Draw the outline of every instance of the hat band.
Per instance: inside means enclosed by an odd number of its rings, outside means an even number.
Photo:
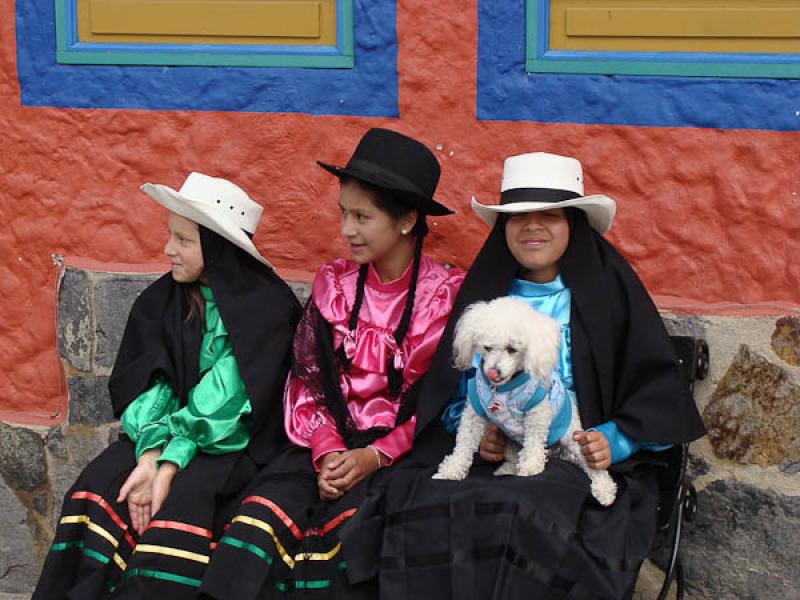
[[[381,165],[365,160],[357,158],[352,158],[347,164],[346,169],[355,171],[359,171],[368,177],[377,177],[385,179],[385,185],[373,184],[382,187],[395,190],[410,192],[424,198],[432,197],[433,192],[427,193],[422,190],[416,183],[399,173],[388,170]],[[354,176],[358,177],[355,173]]]
[[[581,197],[581,194],[572,191],[547,188],[515,188],[501,192],[500,205],[509,204],[519,202],[535,202],[556,203]]]

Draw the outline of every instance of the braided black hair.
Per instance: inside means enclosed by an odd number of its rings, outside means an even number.
[[[424,214],[418,212],[416,222],[410,233],[416,238],[411,278],[406,302],[402,316],[394,335],[396,346],[399,350],[410,326],[415,300],[416,289],[424,239],[429,230]],[[394,194],[387,190],[359,181],[359,184],[373,192],[373,198],[377,207],[395,219],[402,217],[414,209],[399,195]],[[364,289],[368,268],[367,263],[360,266],[357,283],[355,299],[348,323],[348,328],[351,333],[355,330],[364,296]],[[397,397],[400,393],[402,386],[402,369],[398,370],[394,365],[394,354],[387,356],[387,373],[389,394],[393,397]],[[344,343],[339,349],[339,358],[345,369],[349,368],[349,361],[344,352]]]
[[[398,350],[401,346],[409,327],[413,310],[422,249],[424,236],[418,236],[416,240],[411,279],[409,283],[408,295],[402,316],[397,328],[394,333],[395,342]],[[395,397],[399,395],[402,385],[402,370],[395,369],[393,355],[388,358],[387,372],[389,392],[391,396]]]

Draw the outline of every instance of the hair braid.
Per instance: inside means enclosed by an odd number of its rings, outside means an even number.
[[[348,326],[349,332],[354,332],[357,326],[359,313],[363,302],[365,283],[368,271],[368,264],[362,264],[359,269],[359,273],[357,281],[354,303],[349,317]],[[339,350],[339,358],[346,371],[350,364],[350,360],[346,355],[344,349],[344,344],[341,344]]]
[[[421,259],[424,235],[418,235],[416,240],[412,271],[405,307],[400,321],[397,328],[394,333],[395,340],[398,352],[400,348],[408,330],[410,324],[414,306],[417,282]],[[389,392],[393,396],[399,395],[402,385],[402,370],[395,369],[394,362],[394,355],[388,357],[387,371]]]

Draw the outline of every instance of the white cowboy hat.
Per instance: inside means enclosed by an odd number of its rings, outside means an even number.
[[[570,207],[579,208],[587,214],[589,224],[602,234],[610,229],[616,212],[616,204],[614,200],[604,195],[584,196],[582,165],[577,159],[547,153],[537,152],[509,157],[505,160],[501,190],[500,204],[494,205],[485,205],[472,198],[472,208],[483,221],[492,227],[499,213],[515,214]]]
[[[141,186],[141,190],[170,211],[210,229],[246,252],[261,263],[273,268],[272,264],[261,255],[247,234],[254,234],[263,211],[262,206],[255,202],[238,186],[224,179],[212,177],[192,171],[178,192],[165,185],[148,183]]]

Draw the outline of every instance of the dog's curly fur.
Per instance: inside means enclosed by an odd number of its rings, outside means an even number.
[[[511,297],[502,297],[489,302],[477,302],[467,308],[457,324],[454,339],[454,361],[457,368],[463,370],[469,367],[476,352],[481,355],[481,369],[495,385],[502,385],[523,370],[540,381],[548,382],[558,360],[561,335],[559,322],[540,313],[521,300]],[[520,448],[510,438],[506,446],[505,459],[502,465],[495,471],[495,475],[533,476],[543,471],[547,458],[546,442],[552,418],[550,400],[546,398],[524,416],[524,445]],[[467,399],[457,434],[455,449],[442,462],[433,478],[459,480],[466,477],[472,464],[474,453],[478,450],[488,422],[478,415]],[[572,439],[574,431],[582,429],[577,408],[573,402],[571,423],[559,441],[563,458],[581,466],[591,480],[591,492],[601,505],[607,506],[613,503],[616,495],[616,485],[607,471],[589,468],[581,452],[580,445]]]

